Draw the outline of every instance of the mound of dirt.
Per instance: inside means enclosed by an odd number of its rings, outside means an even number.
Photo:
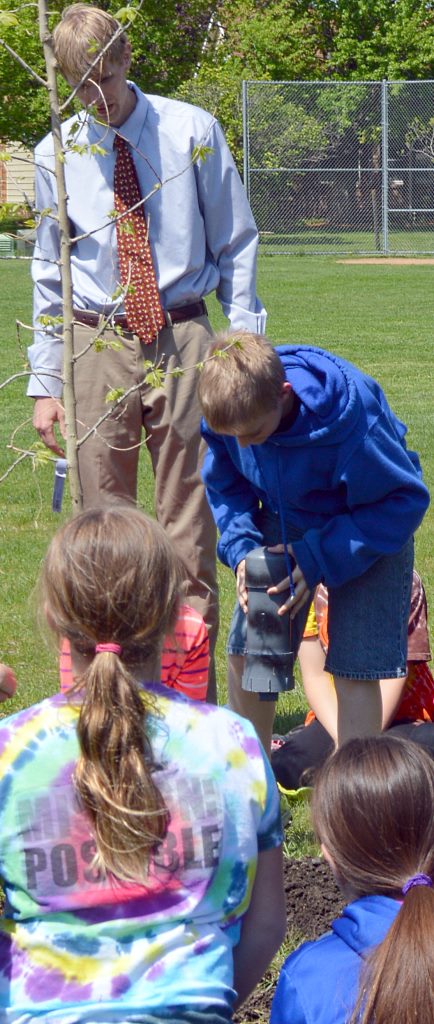
[[[313,940],[328,930],[332,921],[338,916],[344,905],[344,900],[325,862],[320,858],[305,858],[298,860],[285,860],[284,869],[285,891],[288,922],[288,931],[299,936],[301,940]],[[270,976],[256,990],[233,1019],[238,1024],[256,1024],[268,1021],[275,985]]]
[[[285,890],[288,921],[288,928],[297,932],[307,940],[313,940],[328,930],[332,921],[338,916],[344,905],[344,900],[325,861],[321,858],[307,859],[299,860],[286,860],[284,868]]]

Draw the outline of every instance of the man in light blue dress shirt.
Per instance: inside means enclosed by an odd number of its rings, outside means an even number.
[[[204,615],[213,649],[219,624],[215,560],[215,530],[200,477],[203,447],[199,432],[200,412],[196,396],[196,364],[205,359],[212,334],[203,298],[214,290],[232,328],[264,332],[266,313],[256,295],[257,232],[246,196],[220,127],[212,116],[195,106],[156,96],[145,96],[127,77],[131,55],[130,43],[111,15],[85,3],[66,8],[53,36],[58,67],[72,87],[80,83],[100,49],[106,54],[77,93],[85,109],[62,125],[69,218],[74,242],[71,253],[75,352],[89,349],[75,364],[78,436],[82,436],[108,408],[104,396],[111,387],[130,388],[144,378],[143,359],[158,363],[166,370],[190,369],[181,376],[166,375],[164,387],[142,386],[132,394],[125,408],[108,418],[79,449],[79,469],[85,507],[116,499],[135,501],[140,443],[144,429],[155,481],[155,512],[183,558],[189,574],[188,600]],[[115,321],[124,322],[123,309],[113,298],[119,285],[116,230],[110,215],[113,210],[114,141],[117,131],[130,145],[145,206],[151,250],[166,324],[153,343],[144,346],[136,335],[124,330],[119,352],[109,347],[97,352],[90,342],[102,320],[116,309]],[[40,317],[62,315],[62,294],[58,262],[60,250],[52,134],[36,147],[36,208],[54,211],[40,219],[33,265],[35,334],[29,353],[32,373],[27,394],[35,398],[34,425],[44,443],[59,455],[62,449],[53,427],[65,433],[62,403],[62,342],[50,328],[41,329]],[[206,159],[192,160],[193,149],[200,144],[209,149]],[[120,337],[108,326],[104,331],[104,341]],[[210,698],[215,699],[215,686],[210,680]]]

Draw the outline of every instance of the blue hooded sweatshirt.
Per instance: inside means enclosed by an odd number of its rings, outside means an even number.
[[[346,906],[341,916],[332,923],[332,931],[314,942],[307,942],[287,958],[280,973],[271,1011],[270,1024],[346,1024],[357,1000],[360,971],[365,954],[384,939],[400,908],[400,902],[385,896],[365,896]]]
[[[399,552],[421,522],[429,503],[417,453],[407,450],[405,442],[406,426],[392,413],[380,385],[350,363],[322,349],[304,346],[284,346],[275,348],[284,366],[286,378],[299,400],[298,414],[288,429],[277,429],[264,443],[241,448],[234,437],[214,433],[202,420],[202,433],[208,445],[203,471],[207,495],[220,535],[218,554],[222,562],[234,570],[249,551],[265,542],[257,521],[260,505],[280,515],[282,543],[292,542],[295,557],[310,589],[321,581],[333,588],[362,575],[379,557]]]

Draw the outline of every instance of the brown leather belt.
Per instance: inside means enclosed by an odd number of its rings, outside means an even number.
[[[174,324],[207,315],[207,308],[203,299],[199,301],[165,311],[166,326],[169,327]],[[79,323],[91,327],[98,327],[101,319],[105,314],[74,308],[73,312],[74,320]],[[127,317],[123,314],[117,314],[111,317],[107,316],[108,324],[113,324],[116,326],[121,326],[124,330],[128,331]]]

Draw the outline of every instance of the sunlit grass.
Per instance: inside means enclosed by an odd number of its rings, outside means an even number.
[[[269,312],[267,331],[273,343],[306,343],[324,346],[358,364],[381,382],[395,411],[409,426],[408,444],[420,452],[428,485],[432,489],[434,481],[433,427],[434,423],[432,396],[434,391],[432,294],[434,266],[347,265],[325,257],[263,257],[259,259],[258,290]],[[33,473],[28,462],[20,464],[0,486],[0,656],[15,667],[20,683],[17,696],[7,709],[14,709],[44,696],[57,686],[57,668],[36,631],[30,598],[48,539],[68,512],[67,499],[61,518],[51,512],[53,465],[44,466]],[[28,262],[1,260],[0,267],[2,314],[0,325],[1,379],[22,371],[28,339],[22,331],[21,344],[16,340],[15,319],[30,322],[31,290]],[[11,465],[14,455],[5,448],[15,430],[15,443],[24,448],[36,439],[30,422],[32,404],[25,396],[25,381],[19,379],[0,392],[0,475]],[[226,700],[226,670],[225,641],[235,596],[233,574],[220,566],[221,626],[217,658],[220,701]],[[417,535],[417,560],[428,594],[429,602],[434,605],[434,565],[433,516],[429,513]],[[304,699],[299,682],[295,690],[278,703],[276,731],[283,732],[303,717]],[[140,470],[139,501],[148,511],[153,512],[153,490],[150,463],[144,451]],[[213,295],[207,300],[213,325],[220,330],[226,323]]]
[[[424,266],[390,267],[340,264],[332,258],[263,257],[259,261],[259,293],[269,311],[268,334],[272,342],[318,344],[346,357],[377,378],[383,386],[394,410],[409,425],[409,445],[420,452],[428,487],[434,484],[434,418],[432,398],[434,393],[432,300],[434,267]],[[68,515],[68,501],[60,518],[51,512],[53,466],[44,466],[33,473],[28,463],[21,463],[0,485],[0,658],[13,666],[20,682],[15,699],[0,706],[0,717],[39,700],[58,689],[56,658],[36,628],[34,589],[43,553],[55,529]],[[0,324],[1,380],[23,369],[23,350],[15,340],[15,318],[29,322],[31,297],[28,263],[0,261],[2,316]],[[25,385],[20,379],[0,392],[0,477],[11,465],[15,455],[5,447],[20,424],[14,443],[24,448],[36,439],[29,421],[32,403],[24,397]],[[285,854],[288,858],[318,855],[318,849],[310,827],[307,801],[290,803],[292,821],[285,831]],[[235,596],[233,574],[220,566],[221,626],[217,652],[219,700],[226,701],[226,667],[225,642]],[[430,604],[434,607],[434,571],[433,516],[429,513],[417,535],[417,563],[425,583]],[[295,690],[279,700],[274,731],[282,733],[303,719],[306,703],[298,676]],[[291,932],[260,986],[265,995],[274,987],[280,964],[304,937]],[[139,502],[149,513],[153,511],[152,472],[144,451],[140,468]],[[226,324],[213,296],[208,301],[211,318],[216,330]],[[258,1024],[268,1023],[266,1011]]]

